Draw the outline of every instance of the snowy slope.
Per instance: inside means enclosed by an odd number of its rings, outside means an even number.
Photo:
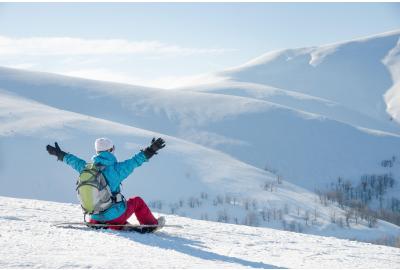
[[[26,72],[2,68],[0,72],[0,88],[54,107],[174,136],[222,151],[238,159],[261,169],[267,168],[276,172],[285,179],[313,191],[340,176],[357,179],[361,175],[367,173],[381,173],[380,161],[395,155],[400,146],[399,136],[383,132],[375,132],[357,127],[346,123],[331,119],[324,115],[307,112],[294,107],[252,97],[241,97],[222,94],[154,89],[87,80],[41,73]],[[312,101],[321,104],[322,100],[313,98]]]
[[[389,90],[385,94],[385,99],[387,106],[387,110],[390,115],[398,122],[400,122],[400,39],[399,39],[396,46],[391,50],[383,60],[383,62],[388,68],[390,72],[393,84]]]
[[[89,161],[93,153],[92,145],[95,138],[105,134],[111,137],[117,146],[117,156],[128,158],[148,144],[153,136],[161,136],[166,139],[168,146],[163,152],[162,157],[157,156],[151,160],[151,169],[147,163],[135,172],[136,183],[129,185],[129,181],[126,188],[139,191],[143,194],[152,198],[169,199],[185,195],[192,195],[202,191],[210,193],[210,188],[216,192],[244,192],[244,195],[257,195],[265,181],[272,181],[274,175],[243,163],[215,150],[209,149],[169,136],[76,113],[61,110],[1,91],[0,114],[2,118],[2,124],[0,130],[3,156],[1,162],[1,181],[8,187],[2,191],[4,195],[70,201],[75,199],[74,180],[76,173],[63,164],[55,161],[54,157],[49,156],[45,149],[46,144],[58,140],[62,148]],[[247,187],[243,190],[242,177],[246,179]],[[28,170],[18,170],[19,166]],[[67,191],[63,190],[68,187]]]
[[[360,112],[351,107],[347,107],[337,102],[299,92],[287,90],[263,84],[259,84],[250,82],[246,82],[236,81],[232,79],[226,79],[220,82],[211,84],[198,85],[189,87],[179,88],[182,91],[191,91],[222,94],[227,95],[246,97],[263,100],[298,110],[325,116],[329,118],[355,126],[358,126],[398,133],[400,130],[400,125],[390,121],[382,121],[375,119],[368,115]]]
[[[399,45],[400,30],[372,36],[318,47],[274,51],[267,53],[240,66],[226,70],[214,75],[225,78],[224,82],[181,88],[180,91],[192,91],[244,97],[267,101],[293,109],[318,115],[357,127],[367,128],[399,134],[400,125],[395,120],[400,116],[400,90],[398,86],[400,70]],[[261,148],[273,154],[266,160],[266,166],[281,174],[290,181],[308,188],[314,188],[317,182],[326,183],[326,179],[340,176],[358,181],[357,172],[373,173],[373,163],[361,159],[373,153],[367,154],[355,149],[358,145],[364,149],[378,149],[382,150],[382,146],[371,148],[372,144],[362,143],[348,132],[342,132],[342,128],[327,123],[325,118],[320,121],[336,130],[334,135],[313,123],[309,125],[298,124],[292,129],[291,122],[279,117],[282,123],[286,124],[285,128],[269,122],[267,134],[262,135],[265,140],[272,141],[275,145]],[[393,145],[392,154],[396,156],[398,147]],[[344,147],[340,146],[345,140],[350,143]],[[269,132],[271,131],[280,135],[273,137]],[[294,159],[292,153],[301,155]],[[295,138],[290,138],[290,134],[294,134]],[[348,166],[354,166],[352,171]],[[367,166],[363,167],[358,161]],[[346,153],[344,157],[340,153]]]
[[[1,195],[69,202],[76,202],[75,185],[76,172],[49,156],[44,148],[46,143],[58,140],[62,148],[67,151],[74,149],[74,153],[89,161],[92,150],[87,146],[92,144],[94,139],[105,133],[112,136],[117,146],[117,156],[129,157],[139,151],[141,145],[145,145],[152,136],[161,136],[165,138],[168,146],[162,153],[137,170],[124,182],[123,191],[128,196],[139,195],[149,202],[152,208],[165,213],[174,213],[201,219],[218,220],[225,216],[224,222],[288,229],[309,233],[323,235],[330,235],[343,238],[353,238],[365,241],[376,241],[384,237],[395,238],[399,232],[399,227],[383,222],[371,229],[363,220],[349,228],[330,223],[333,212],[339,218],[344,218],[344,211],[333,205],[322,206],[315,194],[287,182],[277,183],[277,176],[239,161],[223,153],[168,136],[104,120],[53,108],[28,99],[22,98],[3,91],[0,95],[0,114],[3,120],[0,132],[3,136],[1,142],[2,152],[8,154],[1,159],[0,181],[4,187]],[[259,211],[271,214],[271,218],[265,219],[260,217]],[[315,212],[312,222],[304,220],[305,216]]]
[[[129,232],[97,231],[85,228],[81,229],[68,229],[52,227],[53,223],[61,221],[79,221],[80,210],[78,205],[0,197],[0,237],[1,241],[0,258],[0,268],[400,268],[400,255],[397,248],[393,248],[328,237],[313,236],[264,228],[258,228],[195,220],[171,215],[166,216],[169,224],[181,224],[184,228],[166,228],[154,234],[144,235]]]
[[[398,79],[398,55],[398,43],[400,35],[400,31],[398,30],[369,37],[317,47],[283,50],[267,53],[241,66],[229,69],[219,74],[236,81],[258,83],[306,94],[335,102],[388,124],[390,117],[386,111],[387,105],[384,98],[384,95]]]

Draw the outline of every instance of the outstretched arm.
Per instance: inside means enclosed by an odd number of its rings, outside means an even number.
[[[130,159],[126,160],[125,161],[116,163],[115,168],[117,172],[119,172],[121,179],[121,181],[127,177],[132,173],[134,169],[140,166],[145,162],[147,161],[161,149],[165,146],[165,142],[162,138],[158,138],[157,140],[153,138],[150,146],[143,150],[139,153],[134,156]]]
[[[66,154],[63,160],[63,162],[67,164],[77,171],[79,173],[81,173],[86,166],[87,162],[86,161],[81,159],[74,155],[69,153],[67,154]]]
[[[52,155],[56,156],[58,160],[64,162],[80,173],[85,167],[87,162],[71,154],[65,152],[61,150],[57,142],[55,142],[55,146],[47,145],[46,148],[49,154]]]
[[[133,156],[133,157],[122,162],[119,162],[114,165],[115,166],[115,170],[119,173],[121,181],[127,177],[132,173],[134,169],[140,166],[145,162],[148,161],[143,151],[141,151],[141,152]]]

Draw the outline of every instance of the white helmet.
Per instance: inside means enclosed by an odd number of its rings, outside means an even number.
[[[110,139],[106,138],[99,138],[95,140],[95,148],[96,152],[107,151],[113,148],[114,146],[113,142]]]

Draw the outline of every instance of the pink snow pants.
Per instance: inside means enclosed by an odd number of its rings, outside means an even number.
[[[117,218],[116,219],[105,222],[107,224],[122,225],[126,224],[128,219],[135,213],[136,217],[140,224],[153,225],[159,224],[151,212],[151,211],[144,201],[141,197],[134,197],[127,200],[127,208],[124,214]],[[95,224],[103,223],[92,219],[91,218],[90,223]],[[123,229],[120,227],[110,227],[108,228],[118,230]]]

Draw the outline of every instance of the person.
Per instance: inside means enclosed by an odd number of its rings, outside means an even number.
[[[115,146],[111,140],[107,138],[99,138],[95,140],[95,148],[96,154],[92,158],[93,164],[100,165],[104,167],[102,171],[113,195],[121,194],[120,186],[121,182],[125,179],[132,173],[134,169],[140,166],[154,156],[161,149],[165,147],[165,141],[161,138],[157,139],[153,138],[150,146],[136,154],[131,158],[121,162],[118,162],[114,154],[115,150]],[[122,200],[117,200],[106,210],[97,214],[90,215],[89,223],[96,224],[123,225],[128,224],[127,220],[134,214],[141,225],[160,225],[157,227],[147,227],[148,231],[156,230],[165,224],[165,218],[163,217],[156,219],[147,205],[142,198],[138,196],[125,200],[122,195]],[[56,141],[54,146],[49,145],[45,146],[49,154],[56,156],[58,160],[67,164],[80,173],[85,169],[87,162],[74,155],[61,150]],[[109,228],[118,230],[124,228],[112,226]]]

